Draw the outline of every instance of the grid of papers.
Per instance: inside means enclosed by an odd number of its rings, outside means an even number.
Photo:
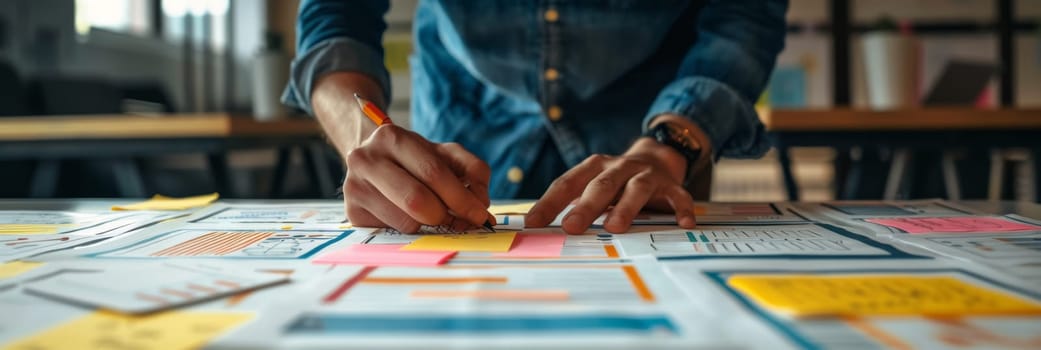
[[[532,203],[494,205],[500,232],[457,233],[429,227],[426,234],[406,234],[386,229],[354,227],[343,217],[341,201],[221,203],[180,211],[0,211],[0,314],[18,316],[0,318],[0,345],[14,349],[97,347],[149,349],[233,348],[415,348],[526,349],[549,348],[764,348],[1041,348],[1041,222],[1021,216],[982,214],[939,200],[886,202],[776,203],[698,203],[698,227],[678,229],[671,214],[642,214],[628,234],[610,234],[595,224],[585,235],[566,235],[557,227],[525,230],[522,217]]]

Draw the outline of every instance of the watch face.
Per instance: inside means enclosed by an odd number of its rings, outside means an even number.
[[[678,125],[671,123],[666,122],[662,124],[667,128],[669,136],[673,141],[687,148],[693,149],[692,146],[696,144],[693,135],[691,135],[689,130]]]

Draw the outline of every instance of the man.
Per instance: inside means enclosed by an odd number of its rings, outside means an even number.
[[[526,227],[547,226],[572,200],[577,204],[563,220],[563,229],[570,233],[584,232],[600,214],[613,205],[604,225],[609,232],[625,232],[642,207],[674,211],[680,227],[694,227],[693,196],[706,199],[711,161],[718,157],[759,157],[768,149],[753,104],[768,78],[784,40],[787,0],[743,0],[479,1],[421,0],[413,23],[415,45],[411,65],[413,85],[411,113],[414,132],[392,125],[377,127],[366,118],[353,97],[355,93],[384,107],[390,99],[389,77],[383,63],[381,40],[388,1],[302,0],[298,20],[298,51],[284,101],[317,117],[349,169],[343,188],[348,219],[359,226],[388,226],[406,232],[459,219],[471,225],[486,222],[489,198],[541,198],[525,219]]]

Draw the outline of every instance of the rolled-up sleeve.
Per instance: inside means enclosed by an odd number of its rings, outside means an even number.
[[[389,74],[384,64],[384,54],[382,46],[382,37],[387,25],[383,18],[389,7],[389,0],[357,0],[349,1],[327,0],[303,0],[300,5],[297,22],[297,56],[291,64],[289,81],[282,97],[282,103],[314,115],[311,106],[311,96],[313,85],[323,75],[333,72],[357,72],[370,76],[380,84],[384,93],[385,100],[389,101],[391,88]]]
[[[783,48],[786,28],[785,15],[788,5],[788,0],[710,0],[700,12],[696,27],[698,38],[684,58],[675,80],[662,90],[650,108],[644,122],[645,129],[654,117],[667,113],[685,116],[698,125],[710,139],[716,156],[740,158],[759,157],[769,149],[764,128],[757,115],[754,104],[764,87],[775,64],[776,58]]]

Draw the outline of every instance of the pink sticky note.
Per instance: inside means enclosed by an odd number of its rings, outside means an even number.
[[[346,264],[374,266],[435,266],[443,264],[454,256],[458,252],[450,251],[404,251],[400,250],[405,244],[357,244],[346,248],[321,255],[313,260],[313,264],[331,264],[335,265]]]
[[[911,234],[938,233],[963,233],[1028,231],[1041,230],[1041,227],[1017,222],[1002,218],[990,217],[933,217],[931,218],[897,218],[875,219],[865,219],[869,222],[899,229]]]
[[[498,253],[493,255],[496,257],[560,257],[567,235],[563,234],[546,234],[524,233],[518,233],[509,251],[505,253]]]

